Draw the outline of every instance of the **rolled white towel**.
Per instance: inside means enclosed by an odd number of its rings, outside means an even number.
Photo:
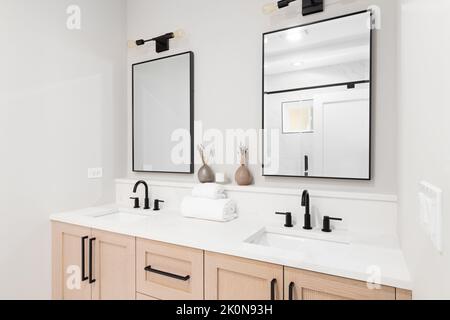
[[[185,197],[182,202],[181,207],[181,211],[183,216],[190,218],[194,218],[214,221],[225,222],[230,221],[237,218],[239,216],[237,215],[235,202],[229,199],[220,199],[214,200],[202,198],[189,197]]]
[[[208,183],[204,184],[199,184],[194,187],[192,191],[192,197],[201,198],[214,199],[212,200],[221,199],[226,199],[226,197],[224,187],[218,184],[214,183]]]

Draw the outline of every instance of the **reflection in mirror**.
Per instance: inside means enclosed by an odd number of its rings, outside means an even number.
[[[138,172],[193,173],[193,143],[192,139],[193,123],[193,52],[186,53],[136,64],[133,65],[133,171]]]
[[[370,180],[370,149],[371,45],[370,12],[359,13],[298,27],[264,34],[264,129],[279,132],[278,139],[264,135],[264,176],[286,176],[338,178]],[[270,160],[275,158],[279,158],[276,162]]]
[[[305,101],[282,102],[283,111],[282,109],[283,117],[283,134],[294,133],[305,133],[312,132],[313,128],[313,104],[314,100],[303,100]]]

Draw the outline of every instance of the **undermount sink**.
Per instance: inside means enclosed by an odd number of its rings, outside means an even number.
[[[123,210],[116,210],[112,209],[114,210],[110,210],[102,212],[101,212],[91,215],[92,218],[98,219],[104,221],[110,222],[125,223],[129,223],[138,222],[142,220],[148,218],[145,215],[137,213],[127,212]]]
[[[334,232],[336,234],[325,234],[319,231],[305,231],[297,229],[293,229],[287,230],[283,229],[271,228],[266,227],[254,234],[244,241],[244,243],[287,250],[297,250],[306,245],[317,245],[331,243],[346,245],[350,244],[349,236],[345,233]]]

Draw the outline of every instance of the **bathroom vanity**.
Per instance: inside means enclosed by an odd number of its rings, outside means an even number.
[[[107,300],[113,299],[164,300],[248,300],[272,300],[369,299],[398,300],[411,299],[409,277],[400,250],[366,245],[354,238],[350,239],[338,231],[333,235],[322,236],[318,231],[303,233],[298,229],[287,231],[278,225],[268,226],[243,218],[227,223],[219,223],[183,218],[176,210],[163,210],[156,214],[133,209],[121,209],[117,206],[108,206],[55,215],[51,216],[53,240],[53,299]],[[377,270],[372,276],[365,266],[375,263],[382,272],[377,285],[369,283],[376,280]],[[77,272],[81,272],[81,288],[76,287]]]
[[[307,227],[302,228],[300,214],[300,189],[281,190],[268,187],[247,187],[226,186],[228,195],[239,204],[239,219],[226,223],[221,223],[183,218],[179,211],[181,199],[189,194],[194,184],[170,182],[152,184],[152,195],[165,200],[166,208],[160,211],[131,209],[130,197],[139,206],[129,181],[118,181],[116,205],[52,215],[53,249],[53,299],[107,300],[111,299],[148,300],[406,300],[412,298],[410,276],[397,240],[397,196],[334,192],[312,192],[314,213],[309,214],[309,193],[303,193],[303,204],[307,209]],[[264,134],[262,176],[269,177],[323,178],[367,181],[372,179],[371,103],[372,99],[372,11],[368,10],[294,27],[268,32],[263,35],[263,72],[262,113]],[[132,170],[136,173],[149,172],[194,174],[194,53],[188,52],[132,64]],[[149,209],[149,189],[144,181],[145,187],[145,208]],[[280,216],[274,213],[287,212],[284,227]],[[339,219],[340,229],[330,225]]]

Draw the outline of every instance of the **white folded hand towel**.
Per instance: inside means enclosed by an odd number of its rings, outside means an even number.
[[[199,184],[194,187],[192,191],[192,197],[201,198],[214,199],[212,200],[219,199],[226,199],[225,191],[223,186],[215,183],[207,183],[205,184]]]
[[[229,199],[219,199],[215,200],[202,198],[189,197],[185,197],[182,202],[181,207],[181,211],[183,216],[190,218],[194,218],[214,221],[225,222],[230,221],[237,218],[239,216],[237,215],[235,202]]]

